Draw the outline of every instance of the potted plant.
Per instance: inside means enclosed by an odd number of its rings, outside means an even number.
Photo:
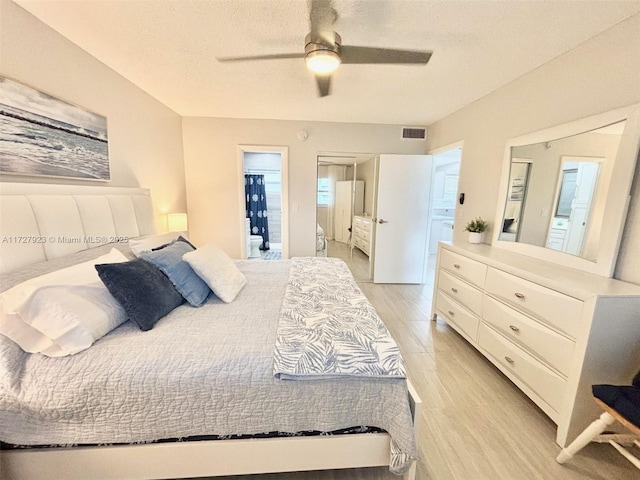
[[[482,242],[483,233],[487,230],[488,226],[488,222],[479,217],[478,217],[473,220],[469,222],[466,226],[464,230],[469,232],[469,242],[476,244]]]

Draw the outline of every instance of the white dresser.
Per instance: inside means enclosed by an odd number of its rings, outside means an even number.
[[[640,366],[640,286],[581,272],[484,245],[439,243],[432,318],[441,317],[493,363],[558,425],[557,442],[562,446],[573,440],[583,429],[601,413],[592,399],[591,385],[599,383],[628,384]]]
[[[354,216],[353,219],[353,245],[358,248],[368,256],[370,255],[371,239],[372,225],[372,221],[370,217]]]

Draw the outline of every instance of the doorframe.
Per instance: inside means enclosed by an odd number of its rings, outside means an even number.
[[[463,149],[464,144],[464,140],[460,140],[447,145],[430,150],[426,153],[429,155],[433,155],[434,156],[442,153],[448,151],[453,150],[457,148]],[[461,160],[462,162],[462,157]]]
[[[461,140],[430,150],[426,153],[434,157],[445,152],[451,151],[456,149],[460,149],[460,172],[462,168],[464,149],[464,140]],[[428,262],[429,252],[429,246],[431,239],[432,213],[433,205],[430,206],[428,218],[428,226],[425,259],[425,263],[423,277],[423,284],[428,282],[429,266]],[[459,175],[455,202],[454,225],[458,219],[459,205],[458,200],[460,193],[460,179],[461,175]],[[436,162],[434,161],[432,166],[430,192],[430,203],[433,191],[435,175]],[[452,232],[452,236],[456,233],[455,232]]]
[[[375,244],[377,229],[377,217],[378,195],[380,160],[380,154],[377,154],[373,159],[374,165],[373,199],[373,203],[372,212],[370,212],[372,224],[370,235],[369,274],[369,280],[372,284],[373,282],[376,251]]]
[[[281,223],[282,235],[282,259],[289,259],[289,225],[288,174],[288,146],[242,145],[237,145],[238,167],[238,185],[240,212],[246,212],[246,207],[244,177],[244,153],[279,153],[281,158],[281,185],[282,219]],[[246,225],[243,214],[240,229],[240,233],[241,259],[247,258],[246,253]]]
[[[434,157],[442,153],[456,149],[460,149],[460,171],[462,168],[464,149],[464,140],[460,140],[447,145],[430,150],[426,154]],[[435,170],[436,166],[434,161],[432,168],[432,180],[431,189],[433,186],[433,182]],[[456,202],[459,196],[460,192],[460,182],[458,182],[457,190],[456,195]],[[455,204],[456,213],[455,217],[457,217],[458,209],[458,203]],[[428,221],[431,222],[432,216],[430,211]]]

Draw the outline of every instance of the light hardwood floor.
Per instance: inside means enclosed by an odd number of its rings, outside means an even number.
[[[346,262],[357,282],[366,282],[371,281],[369,263],[369,257],[357,248],[353,248],[353,252],[351,252],[351,247],[346,244],[332,240],[327,240],[327,256],[341,259]]]
[[[383,285],[360,282],[360,287],[374,305],[401,348],[410,378],[422,399],[421,434],[418,440],[421,457],[418,466],[417,480],[572,480],[639,479],[638,471],[608,445],[590,444],[563,467],[554,461],[561,448],[555,442],[555,426],[551,420],[480,354],[452,329],[440,320],[432,323],[430,316],[433,287],[433,274],[425,285]],[[233,477],[228,479],[265,480],[399,480],[384,467],[359,469]],[[434,260],[432,256],[429,263],[433,268]]]

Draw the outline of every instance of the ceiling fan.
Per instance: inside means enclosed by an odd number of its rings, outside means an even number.
[[[315,75],[321,98],[330,94],[331,74],[342,64],[398,64],[425,65],[432,55],[431,51],[406,50],[342,45],[341,37],[332,29],[338,17],[337,13],[333,7],[330,0],[311,0],[310,17],[311,32],[306,36],[304,53],[289,53],[258,56],[232,57],[217,58],[221,62],[304,58],[307,66]]]

